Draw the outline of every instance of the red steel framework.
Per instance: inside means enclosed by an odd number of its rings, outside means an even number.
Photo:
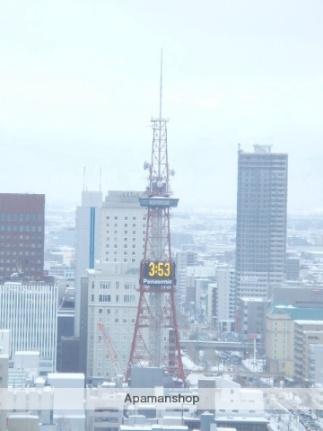
[[[152,120],[153,139],[152,144],[151,160],[149,164],[145,162],[145,168],[149,170],[148,188],[139,200],[141,205],[147,209],[146,231],[144,253],[140,269],[139,299],[136,319],[129,360],[126,375],[126,380],[130,378],[132,367],[160,367],[167,371],[171,376],[184,382],[184,373],[179,340],[179,333],[176,316],[174,264],[171,251],[170,220],[170,209],[177,206],[178,199],[172,197],[169,185],[169,178],[172,173],[169,169],[167,143],[167,120],[162,117],[162,61],[161,61],[159,118]],[[171,268],[172,276],[163,284],[158,277],[147,280],[146,271],[150,264],[154,266],[160,264],[161,269],[166,263],[168,269]]]

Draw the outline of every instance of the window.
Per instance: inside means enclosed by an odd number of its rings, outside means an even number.
[[[133,303],[135,299],[135,297],[136,296],[127,294],[125,295],[124,296],[124,303]]]
[[[111,295],[99,295],[99,302],[111,302]]]

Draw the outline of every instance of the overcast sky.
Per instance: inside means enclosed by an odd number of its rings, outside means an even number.
[[[164,111],[169,120],[168,129],[170,162],[176,173],[172,187],[180,198],[182,208],[200,207],[236,209],[237,144],[248,150],[256,143],[273,145],[273,151],[289,152],[289,209],[323,209],[323,2],[319,0],[91,0],[0,0],[0,145],[1,151],[0,192],[46,192],[48,205],[61,204],[73,206],[79,201],[82,184],[82,167],[87,164],[89,189],[97,188],[100,166],[103,172],[103,189],[143,189],[147,181],[142,167],[144,160],[149,159],[151,140],[150,118],[158,112],[159,49],[164,48],[165,72]]]

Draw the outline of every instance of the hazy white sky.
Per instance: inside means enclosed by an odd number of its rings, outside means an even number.
[[[272,144],[274,151],[289,152],[289,210],[323,208],[323,3],[319,0],[162,0],[0,0],[0,143],[1,149],[0,192],[46,192],[48,204],[62,203],[74,206],[78,201],[82,186],[82,167],[87,164],[89,188],[97,187],[99,167],[103,169],[103,189],[144,189],[146,179],[142,166],[144,160],[149,159],[151,140],[150,117],[157,114],[158,96],[159,52],[164,47],[165,71],[165,113],[170,120],[168,132],[171,164],[177,172],[172,187],[181,199],[181,207],[235,208],[236,187],[237,143],[250,150],[254,143]]]

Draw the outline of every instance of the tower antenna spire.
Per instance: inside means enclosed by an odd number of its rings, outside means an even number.
[[[159,119],[161,122],[162,118],[162,111],[163,93],[163,50],[161,47],[160,60],[160,89],[159,108]]]

